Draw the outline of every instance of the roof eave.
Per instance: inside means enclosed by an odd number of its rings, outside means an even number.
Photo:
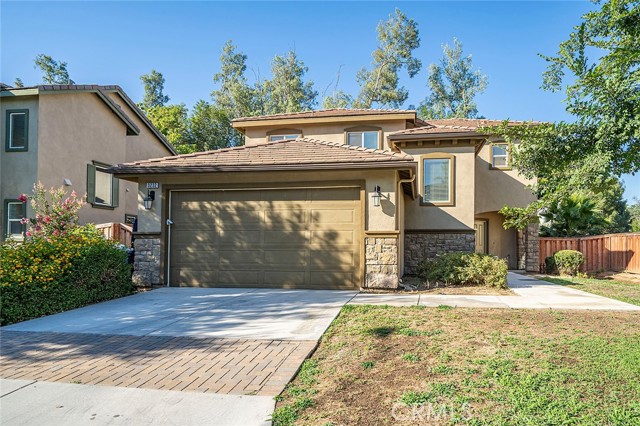
[[[486,134],[480,133],[473,131],[469,131],[465,132],[458,132],[454,133],[450,132],[435,133],[423,134],[392,134],[388,135],[388,139],[392,142],[397,141],[409,141],[416,140],[414,141],[437,140],[451,139],[470,138],[483,138],[488,136]]]
[[[355,115],[343,115],[337,116],[315,117],[285,118],[270,118],[254,120],[250,120],[236,119],[231,122],[233,128],[242,129],[269,126],[275,126],[304,123],[318,123],[341,122],[368,121],[411,120],[415,119],[415,113],[398,112],[398,113],[375,114]]]

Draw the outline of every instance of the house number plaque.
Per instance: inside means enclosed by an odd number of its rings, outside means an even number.
[[[157,182],[149,182],[147,183],[146,184],[146,188],[149,189],[159,189],[159,183]]]

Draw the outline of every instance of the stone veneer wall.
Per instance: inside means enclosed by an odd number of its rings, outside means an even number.
[[[397,288],[399,283],[398,268],[398,241],[397,237],[365,237],[365,288],[380,288],[393,289]]]
[[[539,259],[539,224],[530,224],[524,231],[518,231],[517,244],[518,264],[518,268],[530,272],[539,272],[540,264],[544,259]]]
[[[161,241],[159,237],[153,236],[135,235],[134,247],[135,249],[133,281],[134,285],[140,287],[149,287],[161,284]]]
[[[475,231],[469,232],[409,232],[405,233],[405,246],[404,250],[405,274],[416,274],[418,271],[418,266],[421,261],[431,260],[439,254],[453,252],[475,252]]]

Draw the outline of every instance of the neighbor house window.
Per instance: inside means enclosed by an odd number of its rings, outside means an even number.
[[[509,159],[508,144],[504,143],[499,143],[497,144],[492,144],[492,166],[495,168],[509,168]]]
[[[346,141],[348,145],[356,146],[365,148],[374,149],[379,149],[379,131],[348,131],[347,134]]]
[[[25,226],[22,221],[26,214],[25,210],[26,208],[26,204],[18,200],[5,200],[5,237],[8,239],[21,239],[25,231]]]
[[[19,110],[7,110],[6,115],[6,141],[5,145],[6,151],[27,151],[28,147],[28,116],[29,111],[26,109],[21,109]]]
[[[297,134],[288,134],[286,135],[269,135],[269,142],[281,141],[284,140],[292,139],[296,139],[300,136]]]
[[[452,170],[453,166],[453,158],[423,158],[423,202],[433,204],[447,204],[453,202]]]
[[[110,166],[104,164],[95,162],[87,166],[87,201],[95,207],[118,207],[119,184],[119,180],[105,170]]]

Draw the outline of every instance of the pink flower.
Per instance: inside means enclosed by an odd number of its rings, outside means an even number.
[[[18,200],[24,203],[28,202],[27,201],[27,195],[25,194],[21,194],[18,198]]]
[[[32,235],[33,234],[29,231],[27,231],[26,234],[27,237],[31,237]]]
[[[54,237],[55,236],[58,236],[59,234],[59,232],[56,228],[53,232]]]
[[[73,192],[72,190],[71,197],[76,198],[77,198],[77,194],[74,190]]]
[[[48,216],[47,215],[44,219],[44,220],[46,223],[50,223],[51,221],[50,217]]]

